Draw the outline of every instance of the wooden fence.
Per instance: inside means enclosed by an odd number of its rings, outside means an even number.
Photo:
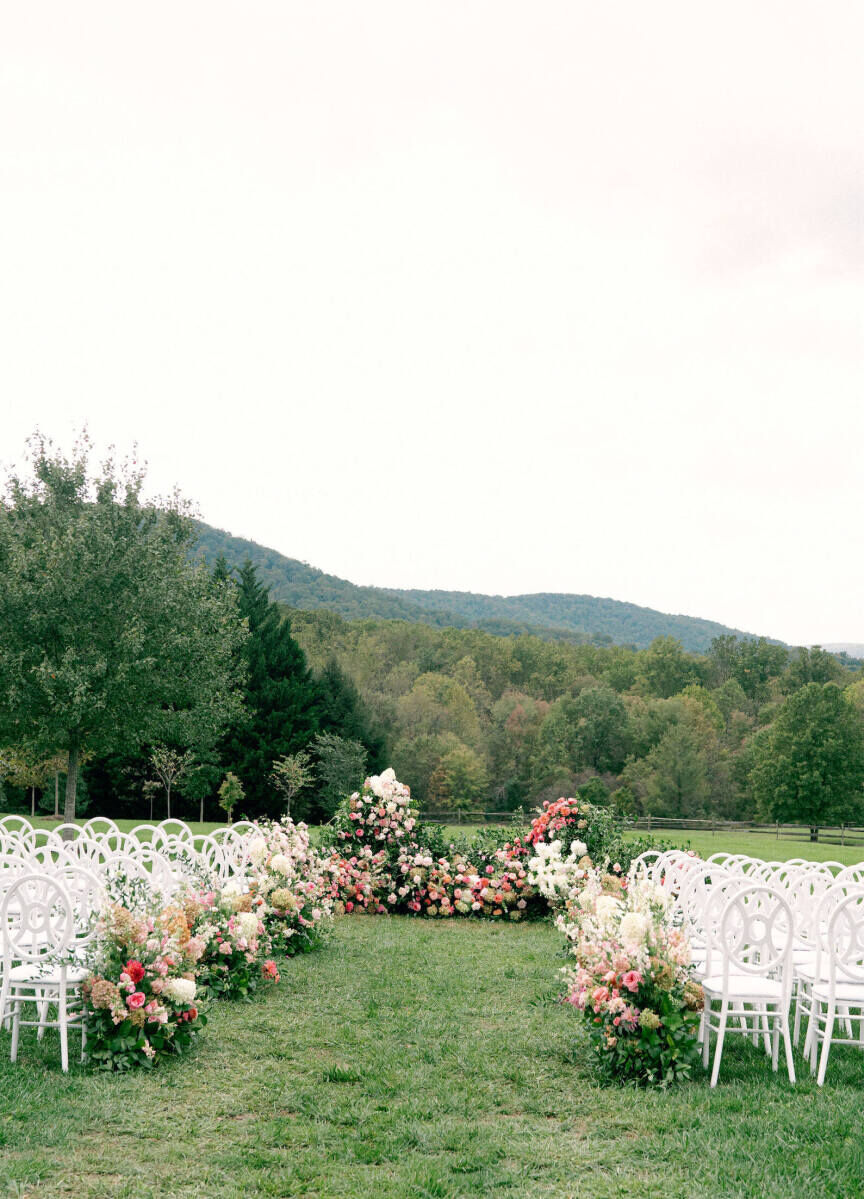
[[[730,821],[718,819],[686,819],[645,816],[628,822],[628,827],[643,833],[674,831],[686,831],[715,834],[744,833],[760,834],[770,838],[853,846],[864,845],[864,827],[851,825],[823,826],[783,823],[761,823],[753,821]],[[514,812],[501,812],[476,809],[457,812],[437,811],[423,812],[420,818],[430,823],[471,826],[486,825],[507,825],[514,819]]]

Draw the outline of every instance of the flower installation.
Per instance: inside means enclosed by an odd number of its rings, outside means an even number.
[[[688,1077],[699,1059],[697,1038],[702,1002],[701,988],[690,978],[690,948],[683,932],[672,924],[668,911],[669,893],[645,880],[636,880],[627,888],[616,875],[593,868],[587,870],[555,921],[568,940],[573,963],[564,969],[568,1001],[582,1014],[601,1072],[608,1078],[641,1085],[670,1083]]]
[[[169,902],[143,880],[120,875],[108,881],[109,902],[98,923],[90,974],[84,985],[90,1061],[108,1070],[153,1064],[162,1056],[187,1049],[206,1022],[201,1000],[248,999],[257,989],[280,982],[279,960],[321,944],[335,914],[402,914],[435,919],[474,917],[515,922],[552,913],[568,939],[574,963],[567,970],[567,999],[583,1014],[594,1046],[608,1075],[662,1083],[686,1075],[692,1058],[692,1031],[698,1018],[698,990],[689,982],[687,945],[667,919],[664,893],[637,882],[628,889],[625,872],[633,847],[625,844],[614,817],[582,800],[568,797],[546,804],[528,829],[484,830],[469,841],[444,843],[440,830],[421,825],[408,788],[389,770],[368,780],[339,807],[320,850],[311,844],[308,827],[289,820],[256,822],[244,835],[241,857],[227,881],[200,861],[174,862],[186,881]]]
[[[82,985],[87,1012],[88,1055],[93,1064],[105,1069],[124,1070],[134,1066],[151,1066],[157,1057],[169,1052],[179,1053],[188,1048],[207,1019],[197,1008],[196,966],[203,945],[192,939],[182,906],[170,905],[154,915],[137,915],[114,903],[103,912],[97,927],[97,946],[92,972]]]

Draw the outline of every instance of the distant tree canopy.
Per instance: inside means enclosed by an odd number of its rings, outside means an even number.
[[[40,436],[31,441],[32,478],[10,474],[0,510],[0,740],[43,754],[68,753],[64,818],[74,819],[79,764],[83,752],[110,753],[164,741],[184,745],[213,739],[240,706],[235,659],[246,636],[233,596],[213,584],[206,570],[189,559],[195,529],[185,506],[176,497],[159,505],[142,501],[143,471],[134,463],[105,462],[100,471],[91,471],[89,442],[82,438],[68,460]]]
[[[238,568],[247,560],[257,568],[259,578],[274,600],[296,609],[329,611],[349,620],[397,620],[419,622],[439,627],[475,628],[500,637],[527,634],[572,644],[623,645],[646,648],[657,638],[676,639],[690,652],[706,652],[713,637],[743,638],[746,634],[711,621],[679,615],[671,615],[629,603],[585,595],[538,594],[504,597],[462,592],[402,590],[358,586],[265,547],[204,524],[199,524],[197,552],[212,566],[221,556],[230,567]]]
[[[786,699],[771,726],[755,739],[751,784],[754,796],[761,809],[774,819],[818,825],[862,820],[864,811],[864,725],[855,707],[835,683],[809,682]]]
[[[421,804],[457,811],[471,806],[504,811],[577,792],[636,814],[775,818],[816,822],[861,818],[864,700],[861,664],[814,647],[793,650],[701,622],[706,653],[693,653],[647,610],[576,596],[491,597],[357,588],[249,544],[258,557],[237,567],[235,540],[193,524],[180,500],[148,505],[141,498],[142,474],[135,464],[90,470],[85,442],[68,461],[39,440],[34,444],[33,479],[10,478],[0,516],[0,804],[35,804],[69,760],[66,813],[75,812],[79,763],[84,761],[81,801],[90,811],[143,816],[170,803],[185,815],[217,816],[220,798],[247,815],[292,813],[323,821],[363,774],[392,764]],[[635,645],[610,644],[610,632],[579,633],[575,623],[589,610],[624,622]],[[268,585],[290,566],[295,594],[315,603],[315,610],[288,609],[273,602]],[[193,563],[196,527],[213,565],[212,574]],[[364,614],[406,618],[344,620],[334,608]],[[535,636],[532,621],[540,615],[551,623]]]
[[[479,807],[503,809],[532,804],[560,788],[579,788],[593,779],[607,793],[622,793],[629,810],[668,815],[739,818],[757,815],[751,780],[755,739],[772,721],[786,697],[791,663],[818,663],[852,686],[861,675],[823,651],[790,651],[770,643],[718,639],[707,656],[688,654],[676,641],[660,640],[645,650],[550,641],[531,636],[499,637],[476,630],[431,627],[402,621],[345,621],[331,612],[291,612],[292,630],[319,672],[335,659],[354,685],[374,726],[387,730],[388,755],[420,801],[438,808],[453,804],[454,787]],[[863,699],[855,710],[862,719]]]

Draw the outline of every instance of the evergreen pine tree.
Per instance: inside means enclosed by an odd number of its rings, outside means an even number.
[[[375,727],[366,710],[359,692],[352,680],[340,667],[335,658],[331,658],[318,679],[321,696],[321,714],[320,725],[322,730],[332,732],[345,739],[358,742],[366,749],[369,768],[373,774],[386,767],[384,759],[386,750],[385,738],[379,729]]]
[[[221,756],[227,767],[239,776],[244,792],[243,811],[249,815],[278,814],[283,805],[268,778],[276,758],[305,748],[319,727],[321,702],[319,689],[308,668],[303,651],[291,635],[290,626],[257,577],[256,569],[248,560],[238,572],[237,584],[240,615],[248,620],[249,635],[241,649],[247,677],[243,691],[246,710],[245,717],[232,728],[222,744]]]

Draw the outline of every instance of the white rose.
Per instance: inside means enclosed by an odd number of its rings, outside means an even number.
[[[587,853],[587,847],[585,843],[579,840],[575,840],[571,843],[570,850],[572,855],[578,859],[586,855]]]
[[[280,853],[273,856],[270,861],[269,866],[271,870],[286,877],[291,871],[291,862],[285,855]]]

